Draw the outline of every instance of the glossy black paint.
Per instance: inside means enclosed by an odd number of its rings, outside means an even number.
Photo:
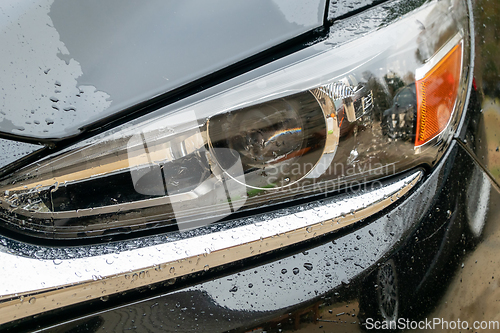
[[[4,167],[12,164],[26,156],[34,153],[38,151],[43,148],[43,146],[26,143],[14,141],[10,140],[0,139],[0,149],[2,150],[2,154],[0,157],[0,170]]]
[[[327,19],[331,22],[341,19],[354,13],[359,12],[370,7],[383,2],[387,0],[328,0],[330,1]]]

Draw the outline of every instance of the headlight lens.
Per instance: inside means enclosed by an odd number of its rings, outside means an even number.
[[[419,41],[424,34],[435,33],[395,22],[390,29],[384,29],[338,48],[331,48],[325,42],[317,55],[184,107],[77,144],[10,175],[0,183],[1,217],[9,227],[42,237],[55,238],[93,237],[158,227],[191,228],[216,221],[238,210],[242,211],[348,187],[356,188],[371,181],[421,165],[434,166],[451,137],[465,100],[466,74],[463,64],[467,57],[467,29],[457,29],[457,33],[434,47],[428,59],[422,59]],[[397,41],[380,47],[379,40]]]
[[[322,156],[327,136],[327,119],[332,118],[325,114],[311,92],[305,92],[242,109],[215,116],[207,122],[207,136],[213,156],[223,170],[227,171],[237,160],[241,161],[243,171],[246,176],[242,184],[253,189],[283,188],[291,185],[303,178],[312,170]],[[293,167],[298,167],[300,172],[290,173]]]

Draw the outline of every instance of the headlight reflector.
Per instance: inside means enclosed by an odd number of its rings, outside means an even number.
[[[327,131],[326,116],[313,95],[309,91],[284,98],[275,100],[247,108],[215,116],[207,122],[209,144],[212,149],[216,148],[223,154],[214,153],[215,158],[223,170],[227,170],[229,166],[233,164],[225,151],[235,151],[241,159],[244,172],[247,176],[244,185],[256,189],[264,189],[286,187],[296,182],[305,176],[314,168],[321,157],[326,143]],[[291,173],[293,167],[299,168],[298,172]]]

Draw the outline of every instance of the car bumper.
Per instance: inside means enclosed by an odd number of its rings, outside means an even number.
[[[204,331],[251,330],[261,327],[268,329],[279,327],[300,328],[310,321],[322,320],[335,325],[350,323],[361,325],[368,318],[380,318],[383,307],[377,297],[377,271],[391,260],[397,279],[399,315],[418,316],[432,308],[438,300],[439,291],[445,291],[447,276],[451,277],[458,266],[464,244],[474,242],[474,235],[470,231],[471,218],[467,211],[471,193],[478,180],[476,174],[488,181],[484,190],[492,191],[492,197],[499,195],[481,168],[458,141],[454,141],[437,167],[419,181],[421,170],[404,176],[406,183],[414,185],[407,193],[391,197],[394,202],[368,218],[360,217],[359,221],[346,228],[320,236],[318,232],[330,223],[316,224],[309,230],[303,230],[302,237],[310,239],[295,245],[269,251],[245,259],[233,261],[233,265],[207,268],[203,263],[200,270],[183,275],[181,266],[189,264],[189,259],[177,261],[178,268],[172,270],[173,265],[116,276],[118,280],[92,279],[89,285],[77,285],[55,290],[50,301],[49,294],[40,296],[32,303],[29,298],[18,302],[24,308],[35,307],[39,304],[49,307],[53,303],[57,309],[36,317],[38,328],[44,327],[50,331],[65,331],[78,328],[89,328],[108,331],[119,331],[130,329],[157,331],[168,329],[179,331]],[[95,292],[90,286],[95,283],[103,286],[102,290],[119,287],[115,280],[128,285],[121,294],[108,297],[105,293],[99,298],[75,305],[57,306],[57,290],[84,290],[90,295]],[[147,246],[117,254],[103,254],[101,260],[124,255],[131,261],[148,261],[140,251],[151,247]],[[308,208],[296,207],[302,212],[317,213],[328,210],[329,197]],[[33,321],[28,318],[3,327],[10,329],[33,329]],[[277,233],[268,239],[258,240],[257,246],[272,243],[275,239],[285,243],[289,235]],[[163,283],[156,283],[151,279],[153,271],[172,276]],[[209,260],[217,251],[198,255],[198,262]],[[325,320],[333,311],[325,311],[346,306],[345,311],[338,312],[334,318]],[[297,216],[292,208],[292,214],[276,213],[275,218]],[[161,253],[158,246],[154,245],[154,251]],[[213,239],[217,233],[207,233]],[[23,308],[15,307],[17,314]]]

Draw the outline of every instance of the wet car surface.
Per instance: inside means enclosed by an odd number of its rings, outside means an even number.
[[[472,9],[471,42],[475,47],[466,101],[467,111],[457,123],[457,130],[452,140],[438,149],[434,160],[424,154],[418,166],[407,169],[407,162],[398,162],[394,174],[368,176],[367,181],[378,180],[375,185],[323,192],[231,217],[211,225],[201,225],[195,231],[160,229],[152,233],[98,236],[79,245],[16,237],[14,228],[5,228],[1,243],[6,254],[36,261],[32,266],[48,270],[46,275],[23,277],[26,289],[39,290],[54,288],[53,293],[22,296],[16,305],[5,294],[0,300],[5,318],[2,328],[8,331],[89,332],[105,331],[240,332],[354,332],[370,330],[370,320],[397,320],[401,318],[417,321],[436,318],[447,320],[498,321],[496,258],[498,252],[499,190],[499,114],[498,63],[491,54],[498,45],[493,18],[497,15],[498,5],[487,0],[480,2],[455,1],[464,8]],[[387,83],[384,90],[367,81],[378,106],[372,113],[378,115],[356,119],[356,127],[339,127],[340,141],[335,154],[346,157],[346,163],[366,158],[393,159],[408,153],[405,146],[416,139],[412,129],[415,92],[415,77],[404,77],[406,67],[379,74],[374,71],[381,62],[368,67]],[[358,1],[354,12],[344,10],[352,3],[334,2],[330,4],[328,33],[316,39],[314,45],[321,43],[334,49],[362,36],[367,46],[391,42],[374,37],[396,35],[395,30],[405,24],[423,27],[418,39],[419,45],[432,45],[437,29],[422,18],[433,17],[432,10],[447,2]],[[31,153],[33,147],[12,144],[9,138],[4,149],[22,155]],[[210,244],[199,255],[195,246],[188,243],[194,237],[201,242],[210,237]],[[24,260],[2,264],[5,270],[19,270]],[[248,239],[239,252],[222,246]],[[292,59],[315,54],[306,47],[291,55]],[[282,226],[309,220],[300,232]],[[367,212],[363,209],[377,196],[377,210]],[[291,61],[285,57],[268,66],[277,68]],[[181,252],[170,254],[177,260],[167,261],[170,247]],[[81,292],[79,285],[88,276],[90,281]],[[109,270],[94,265],[96,256]],[[257,234],[256,239],[250,238],[238,229]],[[246,74],[239,82],[259,76]],[[275,220],[277,230],[265,225]],[[440,38],[446,40],[451,34],[445,31]],[[138,261],[148,268],[138,271]],[[38,232],[37,227],[31,230],[30,238]],[[73,199],[76,206],[85,201]]]

